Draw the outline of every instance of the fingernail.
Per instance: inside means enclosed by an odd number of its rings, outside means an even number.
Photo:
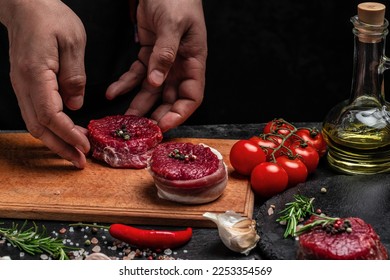
[[[76,148],[80,151],[85,154],[89,151],[88,150],[87,151],[85,147],[84,149],[84,147],[80,145],[76,145]]]
[[[72,163],[76,168],[80,168],[80,166],[78,162],[76,161],[72,161]]]
[[[79,109],[83,104],[83,96],[79,95],[75,96],[73,96],[68,98],[66,103],[69,108],[72,109]]]
[[[154,85],[159,86],[164,82],[164,75],[161,71],[157,70],[153,70],[150,74],[149,78]]]

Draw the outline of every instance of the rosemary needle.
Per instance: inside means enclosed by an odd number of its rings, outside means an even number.
[[[279,212],[281,216],[275,221],[287,224],[284,234],[284,238],[290,236],[294,237],[296,234],[296,229],[298,224],[302,219],[308,215],[313,213],[314,209],[313,204],[314,198],[309,198],[303,195],[296,194],[294,197],[294,201],[285,204],[286,208]]]
[[[14,246],[27,253],[32,255],[45,252],[51,256],[56,259],[63,260],[69,259],[64,249],[71,249],[64,245],[62,240],[48,236],[44,225],[40,233],[37,226],[34,222],[32,227],[26,229],[27,222],[26,220],[20,228],[19,228],[17,224],[13,223],[11,228],[0,228],[0,234],[10,243]]]

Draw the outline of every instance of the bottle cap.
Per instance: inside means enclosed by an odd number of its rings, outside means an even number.
[[[380,3],[374,2],[363,2],[365,3],[360,3],[358,6],[358,17],[361,22],[372,25],[383,25],[385,16],[385,5]]]

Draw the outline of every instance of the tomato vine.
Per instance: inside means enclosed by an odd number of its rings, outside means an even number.
[[[233,167],[239,174],[251,177],[251,185],[254,192],[264,197],[269,197],[278,193],[289,187],[295,186],[296,184],[305,182],[309,174],[315,172],[321,157],[325,155],[327,148],[326,143],[320,130],[316,128],[302,127],[298,127],[287,121],[282,118],[275,118],[267,123],[260,134],[251,136],[249,139],[242,139],[232,146],[230,154],[230,161]],[[249,141],[257,145],[264,152],[265,156],[264,158],[258,150],[256,153],[250,153],[245,149],[241,148]],[[287,173],[287,183],[285,179],[284,173]],[[270,163],[265,166],[264,162]]]

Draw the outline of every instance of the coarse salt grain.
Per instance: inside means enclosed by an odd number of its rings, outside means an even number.
[[[128,255],[129,259],[134,259],[136,255],[136,252],[135,251],[131,251]]]
[[[165,249],[164,252],[164,254],[169,255],[173,254],[172,253],[172,250],[168,248],[169,249]]]
[[[92,250],[93,252],[97,253],[101,251],[101,247],[97,245],[93,247]]]
[[[76,257],[78,257],[80,254],[80,252],[78,251],[73,251],[73,255]]]
[[[97,238],[95,237],[94,237],[91,239],[91,243],[94,245],[98,244],[99,242]]]

